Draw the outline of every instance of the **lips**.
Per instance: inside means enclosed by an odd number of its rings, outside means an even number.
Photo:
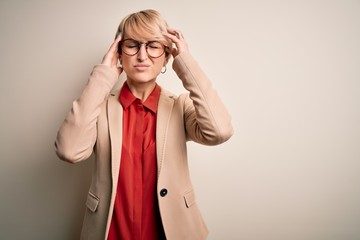
[[[135,67],[135,68],[140,71],[143,71],[149,68],[151,66],[147,64],[137,64],[133,66]]]

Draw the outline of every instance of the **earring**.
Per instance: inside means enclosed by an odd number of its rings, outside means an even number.
[[[165,69],[160,72],[163,74],[166,72],[167,69],[165,64],[164,68],[165,66]]]

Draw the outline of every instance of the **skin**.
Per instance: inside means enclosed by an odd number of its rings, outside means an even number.
[[[166,66],[172,54],[174,58],[180,53],[189,51],[188,46],[181,33],[181,32],[172,28],[168,28],[166,33],[165,31],[163,35],[171,40],[176,45],[172,50],[171,55],[165,56],[165,54],[158,58],[152,58],[147,54],[145,45],[142,45],[138,53],[133,56],[129,56],[125,54],[118,54],[118,43],[123,39],[121,35],[116,38],[104,56],[101,63],[112,68],[118,76],[124,72],[126,73],[128,86],[135,97],[145,101],[152,91],[154,89],[157,77],[160,73],[163,66]],[[122,63],[122,67],[117,66],[119,61]]]

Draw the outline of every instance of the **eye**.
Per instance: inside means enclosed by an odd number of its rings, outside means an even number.
[[[139,47],[139,43],[135,41],[126,41],[125,47],[130,48],[138,48]]]
[[[149,48],[156,49],[161,49],[162,48],[162,44],[158,42],[149,42],[148,45]]]

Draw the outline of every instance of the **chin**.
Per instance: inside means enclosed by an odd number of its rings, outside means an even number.
[[[133,82],[140,83],[146,83],[156,81],[156,79],[158,75],[150,75],[147,73],[138,73],[134,74],[128,75],[126,76],[131,79]]]

